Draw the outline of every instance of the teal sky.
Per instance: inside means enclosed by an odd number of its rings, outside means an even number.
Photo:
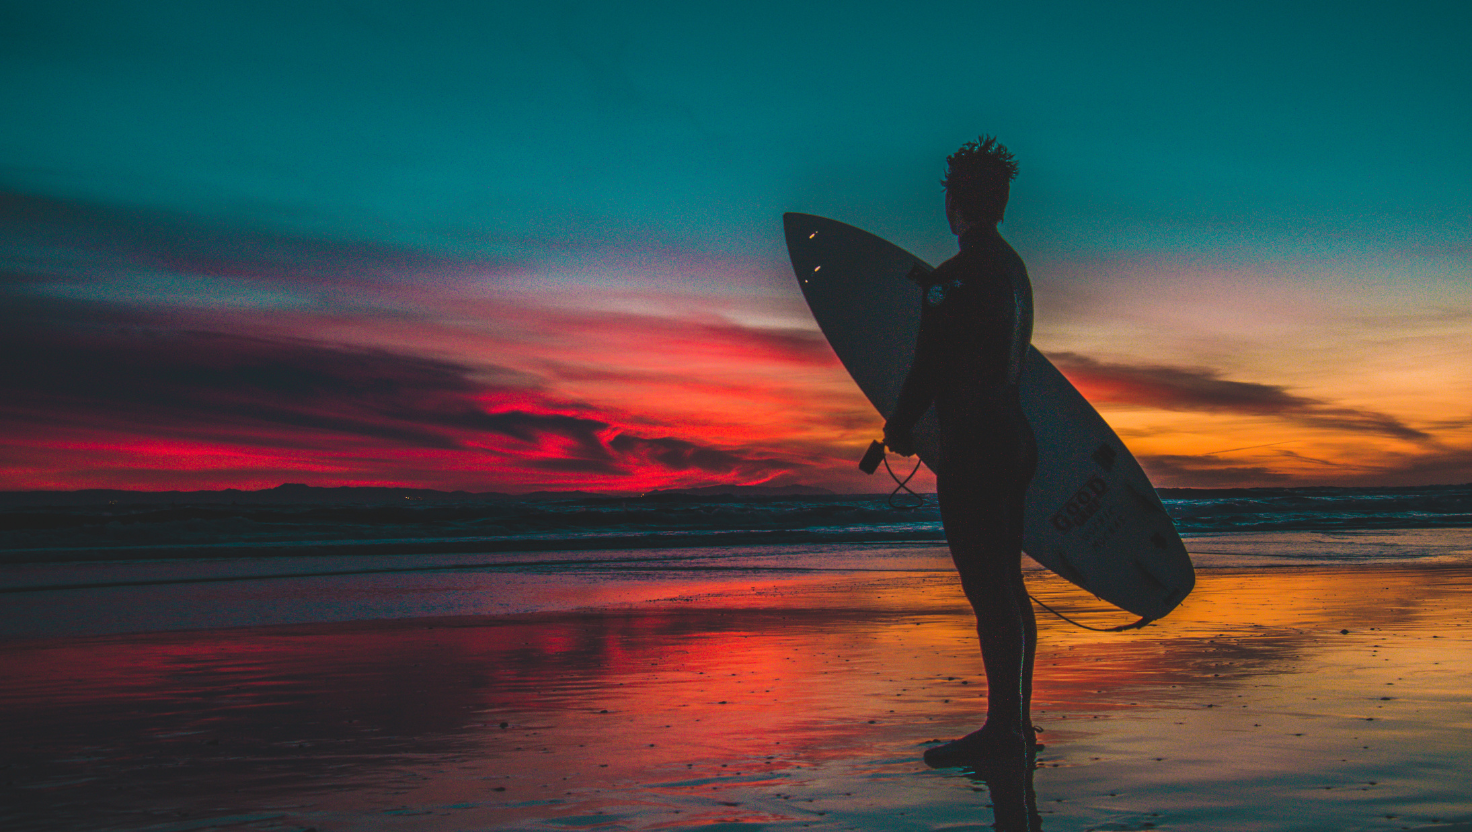
[[[1038,347],[1119,367],[1187,368],[1206,377],[1277,387],[1326,408],[1382,415],[1435,441],[1393,448],[1377,433],[1384,462],[1318,475],[1278,457],[1218,465],[1199,436],[1156,447],[1153,473],[1176,484],[1340,480],[1472,478],[1469,410],[1451,404],[1472,386],[1466,372],[1472,219],[1472,7],[1464,3],[1022,3],[739,3],[583,3],[71,2],[7,3],[0,11],[0,240],[7,295],[42,309],[35,348],[106,312],[147,327],[304,341],[332,350],[378,348],[455,363],[471,375],[520,378],[549,397],[539,408],[593,414],[606,425],[747,454],[737,438],[600,399],[532,333],[463,320],[473,299],[516,318],[518,305],[585,316],[561,333],[576,343],[593,313],[630,309],[666,320],[812,332],[786,270],[779,215],[788,209],[826,215],[872,230],[935,262],[955,251],[939,204],[944,155],[981,132],[999,135],[1023,167],[1003,231],[1028,261],[1039,296]],[[1399,390],[1390,401],[1366,385],[1390,344],[1444,397]],[[1127,439],[1174,429],[1144,411],[1182,413],[1148,399],[1100,404]],[[66,483],[69,469],[15,456],[11,486]],[[1292,435],[1328,465],[1348,454],[1354,438]],[[1216,425],[1208,434],[1271,439],[1259,412],[1254,424]],[[394,480],[395,463],[367,464],[341,481]],[[806,461],[771,475],[843,484]],[[443,331],[475,329],[497,344],[453,347]],[[77,484],[125,479],[132,457]],[[845,449],[858,428],[836,420],[829,439]],[[10,418],[43,423],[42,406]],[[629,363],[604,351],[604,367]]]
[[[656,240],[745,253],[756,239],[773,246],[772,213],[796,204],[853,217],[892,235],[948,242],[934,221],[938,159],[973,132],[1001,134],[1022,156],[1028,177],[1016,204],[1017,232],[1049,241],[1088,232],[1090,248],[1204,247],[1199,234],[1228,224],[1242,241],[1315,230],[1403,245],[1467,240],[1472,51],[1465,48],[1472,12],[1465,4],[1292,4],[922,4],[901,14],[889,4],[586,4],[73,3],[13,4],[4,16],[5,179],[10,188],[377,240],[386,232],[415,245],[478,253],[511,251],[576,224],[586,239],[631,244]]]

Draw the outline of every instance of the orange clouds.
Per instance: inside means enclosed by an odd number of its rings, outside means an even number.
[[[1408,426],[1389,414],[1332,405],[1320,400],[1290,393],[1284,386],[1224,379],[1222,372],[1210,368],[1128,364],[1104,362],[1073,353],[1053,353],[1052,360],[1093,404],[1136,404],[1166,410],[1267,415],[1312,426],[1376,434],[1412,441],[1430,440],[1430,434]]]

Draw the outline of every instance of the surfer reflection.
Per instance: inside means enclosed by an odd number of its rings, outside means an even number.
[[[1009,758],[988,760],[963,771],[967,777],[986,786],[994,816],[993,828],[1001,832],[1041,832],[1042,826],[1036,803],[1034,780],[1035,765],[1023,755]]]
[[[946,216],[959,239],[960,253],[929,273],[911,273],[921,286],[921,317],[915,357],[894,411],[885,425],[885,446],[906,457],[914,453],[913,427],[933,403],[940,427],[939,463],[936,472],[938,501],[946,536],[964,591],[975,612],[988,689],[987,719],[978,731],[925,752],[925,761],[933,766],[966,765],[980,760],[1025,759],[1034,751],[1035,730],[1029,717],[1037,628],[1021,572],[1024,496],[1036,464],[1036,441],[1020,405],[1019,381],[1032,330],[1032,293],[1024,262],[998,232],[1017,167],[1010,152],[992,137],[982,137],[950,155],[944,180]]]

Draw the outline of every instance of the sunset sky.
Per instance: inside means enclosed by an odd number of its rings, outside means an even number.
[[[1468,3],[916,3],[586,3],[70,2],[6,3],[0,23],[0,489],[270,487],[285,482],[521,492],[538,489],[639,490],[720,483],[811,484],[849,492],[881,489],[854,466],[882,423],[833,357],[796,290],[782,241],[783,211],[823,214],[873,231],[935,263],[955,253],[938,187],[947,153],[981,133],[997,134],[1022,165],[1002,231],[1027,261],[1037,297],[1035,342],[1102,412],[1160,486],[1405,485],[1472,481],[1472,12]]]

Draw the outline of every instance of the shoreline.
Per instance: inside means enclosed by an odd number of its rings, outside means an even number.
[[[657,603],[701,595],[783,591],[883,578],[902,582],[954,572],[944,543],[890,543],[870,542],[579,551],[563,550],[498,554],[334,555],[188,559],[160,558],[9,566],[0,577],[0,641],[87,634],[169,631],[204,631],[228,627],[402,618],[417,619],[595,609],[630,604]],[[1472,543],[1463,529],[1338,532],[1229,532],[1185,538],[1199,574],[1245,568],[1270,573],[1286,570],[1323,568],[1357,570],[1399,566],[1430,569],[1472,566]],[[1041,565],[1024,558],[1024,572],[1051,587]],[[1086,609],[1095,606],[1090,595],[1074,592]]]

